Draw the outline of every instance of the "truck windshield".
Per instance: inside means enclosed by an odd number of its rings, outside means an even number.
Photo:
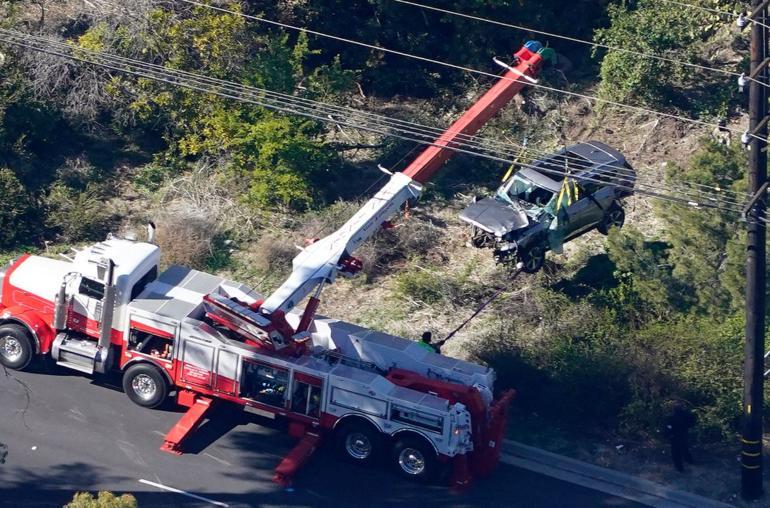
[[[538,207],[544,207],[548,205],[554,197],[554,193],[551,191],[538,186],[533,182],[522,176],[517,174],[512,177],[507,183],[500,187],[496,195],[497,199],[512,204],[521,204],[527,208]]]

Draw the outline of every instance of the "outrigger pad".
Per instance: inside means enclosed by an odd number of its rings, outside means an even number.
[[[291,486],[294,477],[301,468],[307,463],[319,446],[322,439],[320,435],[308,432],[284,458],[275,469],[273,481],[286,488]]]
[[[196,429],[204,417],[214,404],[214,401],[210,398],[200,396],[196,398],[195,402],[182,417],[166,435],[163,444],[160,448],[163,451],[178,455],[182,455],[181,443],[190,433]]]

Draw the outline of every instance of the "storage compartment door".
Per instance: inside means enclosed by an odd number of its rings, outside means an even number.
[[[181,380],[185,383],[201,386],[207,388],[211,388],[212,382],[212,372],[214,352],[213,347],[208,345],[189,340],[184,342],[183,365],[181,376]]]
[[[236,353],[225,350],[220,350],[218,355],[216,377],[216,390],[222,393],[235,396],[237,392],[237,372],[239,357]]]

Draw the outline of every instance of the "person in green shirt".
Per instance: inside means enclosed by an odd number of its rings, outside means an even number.
[[[438,346],[431,344],[432,338],[432,333],[429,331],[425,331],[422,335],[421,340],[417,343],[423,348],[436,353],[440,353]]]

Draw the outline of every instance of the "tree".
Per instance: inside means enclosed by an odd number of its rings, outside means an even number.
[[[714,25],[704,24],[702,16],[693,14],[690,10],[655,0],[640,0],[636,2],[624,2],[619,5],[612,4],[607,7],[610,20],[609,27],[596,30],[594,39],[598,43],[627,50],[629,52],[597,50],[602,53],[600,94],[607,99],[619,102],[634,102],[660,106],[666,105],[682,108],[710,109],[712,113],[725,113],[732,86],[719,76],[717,82],[713,75],[701,73],[694,69],[659,59],[651,59],[640,54],[654,54],[665,55],[672,60],[695,61],[703,44],[714,32]]]
[[[137,500],[131,494],[125,494],[117,496],[109,492],[98,492],[96,499],[91,493],[77,493],[71,502],[64,506],[66,508],[138,508]]]
[[[32,198],[17,177],[14,172],[7,168],[0,168],[0,195],[3,199],[3,205],[0,209],[0,247],[5,248],[11,247],[18,243],[30,243],[29,235],[31,234],[34,215],[31,204]]]

